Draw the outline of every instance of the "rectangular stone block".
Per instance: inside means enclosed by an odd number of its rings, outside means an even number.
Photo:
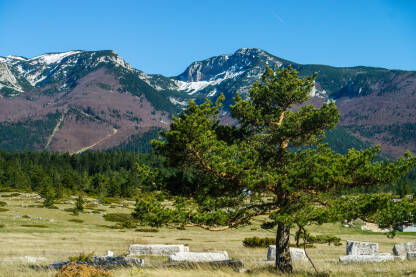
[[[367,255],[376,255],[378,251],[378,243],[365,242],[353,241],[347,241],[346,244],[346,255],[352,255],[356,256]]]
[[[379,262],[383,262],[394,261],[394,256],[388,253],[378,253],[380,254],[370,255],[353,255],[341,256],[339,257],[339,261],[344,264],[357,263],[362,263]]]
[[[415,261],[416,259],[416,252],[407,252],[407,259],[413,261]]]
[[[393,250],[393,254],[397,256],[406,257],[408,252],[416,252],[416,242],[406,242],[408,243],[403,243],[394,245]]]
[[[399,231],[404,232],[416,232],[416,225],[412,225],[408,226],[402,225],[404,226],[400,226],[399,229],[398,227]]]
[[[169,261],[176,262],[209,262],[224,261],[229,260],[228,253],[225,251],[221,252],[179,252],[169,256]]]
[[[188,252],[190,248],[183,245],[175,245],[153,244],[146,245],[140,244],[133,244],[129,246],[129,256],[143,256],[147,255],[152,256],[169,256],[176,253],[181,252]]]
[[[289,249],[291,257],[291,260],[294,262],[307,262],[308,260],[305,253],[304,249],[290,247]],[[271,261],[275,261],[276,255],[276,246],[274,245],[270,245],[268,248],[267,256],[267,260]]]

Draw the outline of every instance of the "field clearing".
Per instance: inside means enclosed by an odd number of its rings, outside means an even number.
[[[231,258],[242,260],[251,273],[237,273],[229,269],[215,269],[203,268],[190,270],[166,268],[166,258],[145,257],[145,269],[122,269],[113,271],[113,276],[163,276],[176,277],[185,276],[273,276],[272,268],[266,261],[267,248],[245,248],[241,242],[247,237],[275,237],[274,231],[260,229],[261,217],[254,221],[252,225],[230,230],[213,232],[196,227],[179,230],[175,228],[162,228],[157,232],[138,232],[133,229],[114,229],[115,222],[105,221],[102,215],[106,213],[131,213],[134,206],[134,201],[125,201],[116,204],[95,206],[96,199],[87,198],[91,208],[76,217],[64,209],[74,207],[70,202],[75,199],[67,199],[56,205],[60,209],[51,209],[41,208],[42,200],[29,195],[23,195],[15,197],[1,197],[0,201],[8,202],[5,208],[10,210],[0,212],[0,230],[0,276],[54,276],[56,272],[32,268],[29,263],[4,261],[6,259],[18,259],[25,256],[46,257],[48,261],[37,263],[42,264],[68,260],[68,256],[74,256],[80,253],[93,253],[104,256],[107,250],[112,250],[115,255],[127,254],[129,243],[149,243],[184,244],[189,246],[191,251],[227,251]],[[416,240],[416,234],[399,233],[394,239],[388,239],[385,234],[362,231],[358,228],[346,228],[339,224],[325,224],[321,226],[312,226],[308,228],[313,235],[322,234],[339,236],[343,243],[339,246],[317,244],[315,248],[308,248],[307,252],[319,270],[329,273],[333,276],[416,276],[416,262],[410,261],[353,265],[343,265],[338,262],[338,257],[345,254],[345,240],[353,240],[378,242],[380,247],[379,252],[391,253],[393,244]],[[293,276],[312,276],[314,272],[310,264],[295,264]],[[81,223],[70,221],[74,219],[83,220]],[[2,193],[3,196],[11,193]]]

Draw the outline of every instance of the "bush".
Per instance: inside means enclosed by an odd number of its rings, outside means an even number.
[[[28,227],[39,228],[48,228],[48,227],[47,225],[37,224],[31,224],[33,225],[28,224],[24,224],[20,226],[24,227]]]
[[[0,212],[5,212],[10,210],[5,208],[0,208]]]
[[[326,235],[320,235],[314,236],[310,235],[308,236],[307,237],[307,242],[312,244],[315,243],[319,244],[328,243],[328,245],[331,245],[331,243],[336,246],[342,245],[341,240],[342,239],[334,236]]]
[[[0,228],[4,228],[5,226],[5,224],[0,224]]]
[[[72,256],[68,257],[69,261],[75,262],[79,261],[84,262],[91,262],[94,255],[94,252],[92,252],[88,254],[82,253],[81,253],[77,256]]]
[[[123,222],[130,221],[133,219],[131,215],[130,214],[120,213],[108,213],[104,215],[103,216],[106,221],[115,222]]]
[[[0,207],[3,207],[7,205],[7,203],[3,201],[0,201]]]
[[[140,228],[136,228],[136,231],[139,232],[158,232],[160,231],[156,228],[149,228],[144,227]]]
[[[111,276],[111,271],[98,268],[93,266],[89,266],[84,264],[77,264],[73,261],[72,263],[62,266],[59,270],[56,275],[56,277],[96,277]]]
[[[70,219],[67,221],[72,222],[79,223],[83,223],[84,221],[85,220],[77,219]]]
[[[124,228],[128,228],[129,229],[134,228],[136,227],[136,223],[130,220],[126,221],[125,221],[117,223],[117,226],[121,227],[120,228],[120,229]]]
[[[243,240],[243,244],[245,247],[249,247],[253,248],[256,247],[263,248],[267,247],[271,245],[275,245],[276,243],[276,242],[275,238],[263,238],[255,237],[251,237],[250,238],[246,238]]]

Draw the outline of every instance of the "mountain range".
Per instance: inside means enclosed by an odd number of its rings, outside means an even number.
[[[80,153],[89,150],[117,149],[139,151],[150,151],[149,140],[158,136],[159,130],[168,128],[171,117],[184,109],[190,99],[200,102],[207,98],[214,100],[223,92],[226,97],[226,106],[232,102],[232,98],[237,91],[244,97],[248,97],[249,88],[262,74],[267,66],[272,68],[292,66],[303,76],[318,74],[311,96],[310,103],[317,105],[331,99],[335,100],[342,118],[336,130],[328,133],[327,143],[345,152],[351,145],[358,148],[380,143],[383,153],[396,158],[407,150],[416,153],[416,71],[408,71],[359,66],[355,67],[335,67],[323,65],[301,64],[280,58],[260,49],[242,48],[233,53],[213,57],[192,63],[178,76],[169,77],[158,74],[149,74],[134,68],[115,52],[110,50],[96,51],[83,51],[79,50],[60,53],[50,53],[32,58],[16,56],[0,57],[0,148],[11,151],[40,150]],[[225,121],[229,117],[226,108],[222,115]]]

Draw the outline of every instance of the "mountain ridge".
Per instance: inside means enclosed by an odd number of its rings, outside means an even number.
[[[259,79],[267,65],[272,68],[292,66],[298,71],[300,76],[306,76],[318,72],[310,103],[318,105],[330,99],[336,100],[341,116],[340,126],[356,137],[367,143],[375,144],[380,143],[387,154],[397,156],[407,149],[416,151],[416,142],[413,136],[416,132],[416,127],[412,125],[416,120],[416,71],[393,70],[363,66],[349,67],[336,67],[324,65],[305,65],[277,57],[261,49],[251,48],[241,48],[230,54],[224,54],[191,63],[182,73],[176,76],[167,77],[160,74],[148,74],[138,69],[134,68],[113,50],[90,51],[76,50],[62,52],[48,53],[31,58],[16,56],[0,57],[0,123],[6,130],[11,123],[27,122],[45,119],[48,114],[62,113],[69,110],[71,114],[64,118],[62,125],[56,130],[51,127],[56,133],[51,142],[46,138],[37,144],[44,145],[48,144],[48,150],[75,152],[89,145],[94,145],[93,149],[114,148],[157,128],[167,128],[171,116],[183,110],[189,100],[201,102],[206,98],[214,100],[223,92],[226,97],[226,106],[232,103],[232,98],[237,91],[244,97],[248,97],[248,92],[253,83]],[[77,138],[74,134],[77,128],[82,128],[83,138]],[[32,144],[28,149],[39,150],[44,148]],[[9,144],[3,143],[0,148],[14,143],[12,138]],[[396,138],[396,134],[401,134],[401,138]],[[63,143],[70,138],[71,143]],[[113,135],[113,129],[119,130]]]

